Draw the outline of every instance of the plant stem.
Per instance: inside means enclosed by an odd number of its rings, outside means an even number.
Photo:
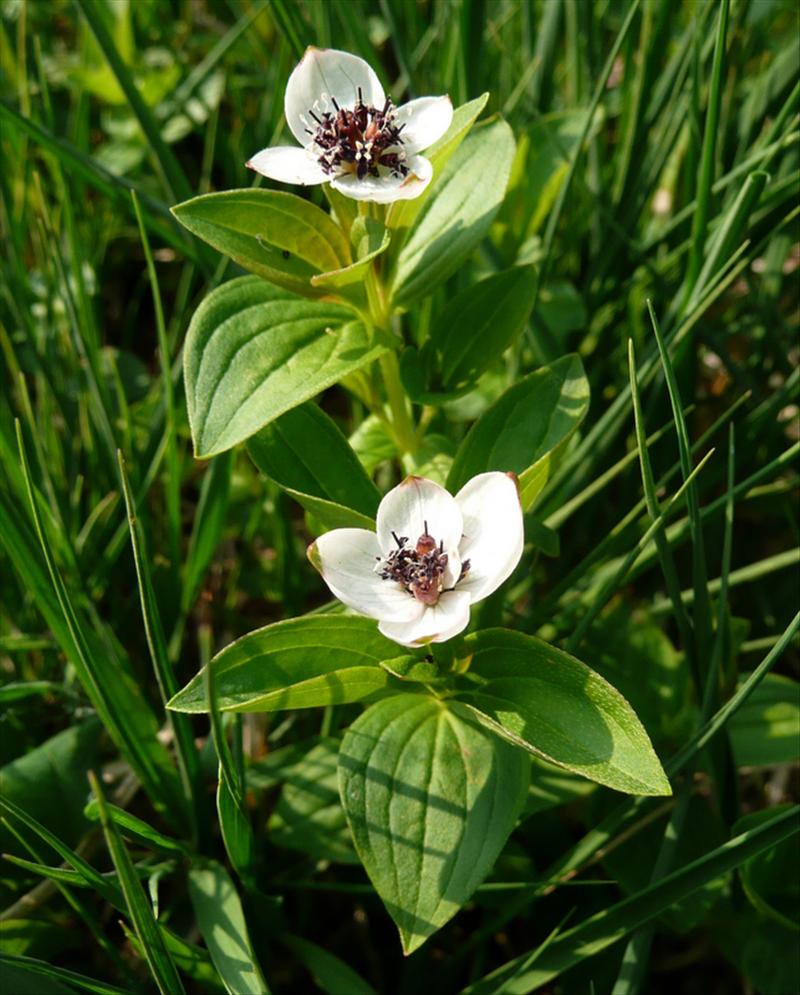
[[[388,351],[381,356],[379,360],[391,415],[392,426],[400,454],[413,453],[417,450],[417,438],[413,423],[406,401],[405,393],[400,380],[399,367],[396,354],[392,351]]]
[[[418,439],[403,387],[400,378],[397,356],[393,350],[388,350],[379,360],[390,413],[390,424],[400,456],[417,451]],[[367,271],[365,285],[372,324],[392,337],[396,334],[392,326],[392,316],[380,274],[380,260],[375,260]],[[367,202],[359,202],[359,215],[363,218],[374,217],[372,206]],[[402,338],[398,335],[398,346],[402,344]]]

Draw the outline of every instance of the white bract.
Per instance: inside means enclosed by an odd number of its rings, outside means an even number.
[[[289,78],[285,95],[285,116],[288,127],[301,146],[271,147],[258,152],[246,165],[270,179],[286,183],[308,185],[329,182],[338,192],[355,199],[385,203],[418,197],[432,179],[432,163],[419,154],[446,133],[454,114],[449,97],[422,97],[395,108],[371,67],[360,57],[341,51],[309,47]]]
[[[491,594],[514,571],[523,551],[523,518],[516,478],[511,474],[488,472],[475,476],[454,496],[433,481],[411,475],[384,496],[377,511],[376,532],[355,528],[335,529],[321,536],[309,548],[309,557],[333,593],[347,606],[378,621],[380,632],[398,643],[412,646],[444,641],[460,633],[469,623],[470,606]]]

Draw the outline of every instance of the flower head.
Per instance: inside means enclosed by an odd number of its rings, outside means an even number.
[[[377,511],[376,532],[355,528],[337,529],[320,536],[309,548],[309,557],[333,593],[350,608],[379,621],[379,629],[385,636],[404,645],[420,645],[430,642],[442,642],[460,633],[469,623],[470,605],[490,595],[514,571],[523,551],[523,518],[515,476],[498,472],[486,472],[473,478],[454,496],[433,481],[411,475],[384,496]]]
[[[433,144],[446,132],[454,115],[449,97],[422,97],[395,108],[371,67],[361,58],[342,51],[309,47],[289,78],[285,95],[285,116],[288,127],[301,146],[267,148],[257,153],[246,165],[269,178],[286,183],[308,185],[328,182],[341,193],[356,199],[384,203],[418,197],[432,179],[432,164],[418,153]]]

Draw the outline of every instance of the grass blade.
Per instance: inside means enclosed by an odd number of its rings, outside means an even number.
[[[176,774],[164,749],[156,738],[157,725],[155,719],[136,688],[114,665],[114,661],[106,657],[105,648],[97,653],[97,641],[92,639],[77,612],[55,563],[43,527],[34,493],[20,424],[16,423],[19,454],[35,529],[69,639],[64,645],[75,665],[82,683],[106,728],[137,772],[154,803],[171,822],[175,815],[175,801],[179,794]],[[27,575],[27,563],[22,568],[23,575]]]
[[[163,139],[159,123],[143,99],[129,70],[119,53],[114,41],[98,11],[94,9],[91,0],[76,0],[82,13],[110,67],[154,153],[167,193],[173,202],[184,201],[192,195],[192,189],[171,149]]]
[[[575,964],[606,948],[623,937],[635,927],[650,920],[695,891],[705,883],[732,870],[757,854],[776,845],[800,831],[800,806],[793,806],[756,829],[745,832],[651,886],[607,909],[601,911],[556,938],[543,950],[516,959],[475,984],[468,986],[461,995],[523,995],[545,984]]]
[[[690,255],[685,282],[684,298],[688,301],[695,287],[705,253],[705,247],[718,134],[719,118],[723,92],[723,70],[730,0],[722,0],[719,10],[715,48],[707,107],[702,150],[697,185],[697,205],[693,218]]]
[[[138,519],[122,453],[118,451],[119,472],[124,495],[140,598],[142,614],[147,642],[154,670],[164,706],[177,692],[179,688],[167,651],[167,647],[152,581],[144,536]],[[183,784],[186,807],[192,818],[195,839],[203,820],[203,814],[200,810],[202,791],[198,758],[190,725],[185,716],[177,716],[167,710],[167,721],[174,733],[177,758]]]
[[[0,952],[0,966],[23,969],[27,972],[41,978],[51,979],[56,982],[61,981],[78,989],[98,995],[129,995],[128,991],[67,969],[56,967],[45,962],[31,957]]]
[[[130,857],[121,839],[116,825],[109,812],[102,789],[96,776],[90,772],[90,781],[98,806],[99,814],[109,851],[118,875],[127,908],[153,977],[162,995],[183,995],[184,989],[174,964],[166,949],[159,927],[154,917],[151,905],[143,889]]]

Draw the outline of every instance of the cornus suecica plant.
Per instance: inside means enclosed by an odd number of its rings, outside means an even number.
[[[459,910],[489,871],[519,817],[530,779],[530,755],[623,792],[667,795],[671,789],[644,729],[623,696],[578,659],[542,640],[505,627],[520,608],[514,580],[530,571],[524,524],[588,410],[588,385],[578,356],[565,356],[496,391],[490,384],[506,350],[517,346],[537,297],[537,273],[523,259],[472,282],[452,278],[485,238],[502,204],[516,148],[509,126],[498,116],[476,124],[487,95],[452,110],[448,97],[419,97],[396,108],[365,61],[343,52],[309,49],[290,77],[285,92],[286,125],[300,146],[266,148],[247,163],[269,180],[322,188],[309,200],[282,189],[246,189],[206,194],[173,209],[182,224],[250,272],[213,289],[192,318],[183,355],[188,412],[197,457],[212,457],[242,443],[259,469],[306,510],[309,557],[335,598],[312,613],[257,629],[225,648],[169,705],[175,711],[263,711],[362,704],[366,707],[343,736],[338,755],[340,796],[358,856],[399,929],[405,951],[412,951]],[[348,439],[328,411],[333,395],[362,415]],[[465,431],[456,416],[461,397],[468,403],[472,425]],[[232,848],[230,858],[247,875],[247,849]],[[532,519],[537,545],[548,530]],[[221,818],[230,819],[230,802],[220,802]]]

